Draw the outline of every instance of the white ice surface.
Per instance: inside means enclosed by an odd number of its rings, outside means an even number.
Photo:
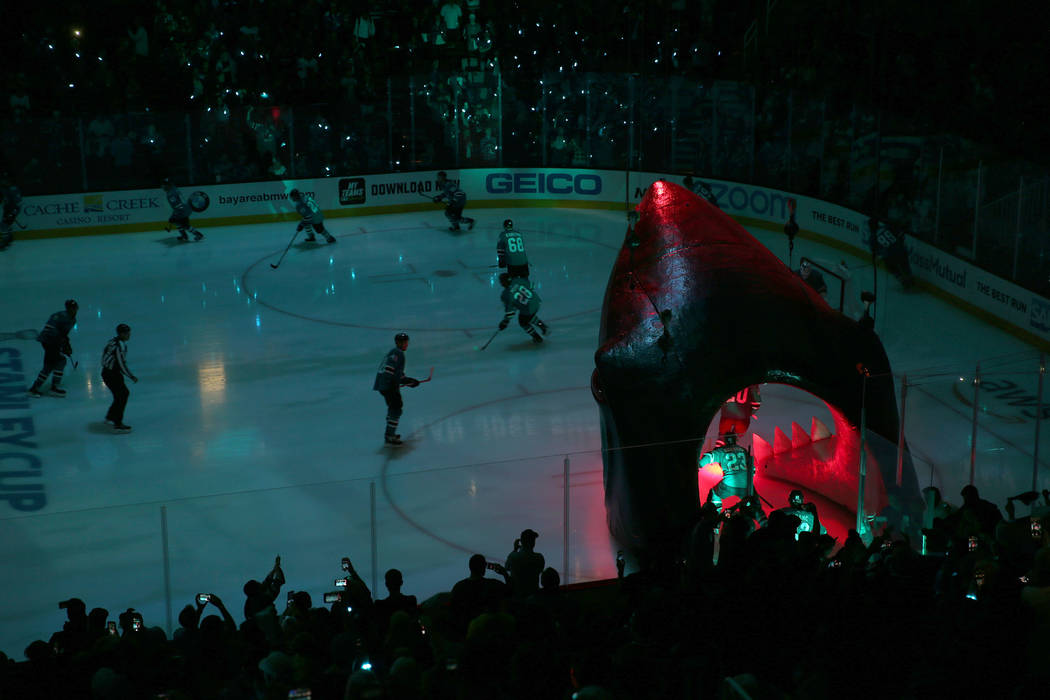
[[[41,398],[0,412],[0,438],[12,438],[31,419],[30,447],[0,442],[5,475],[29,464],[11,454],[32,454],[43,465],[39,478],[5,476],[1,486],[41,485],[47,505],[37,512],[19,512],[0,500],[0,649],[19,659],[26,644],[62,628],[58,601],[76,596],[115,615],[129,606],[142,611],[148,625],[168,626],[168,595],[172,616],[198,592],[216,592],[239,620],[245,580],[264,576],[279,553],[292,590],[308,590],[319,605],[346,554],[371,586],[391,566],[403,570],[406,592],[425,598],[464,577],[471,552],[502,561],[522,528],[540,532],[537,548],[568,582],[613,576],[616,545],[605,531],[598,415],[589,388],[603,292],[624,231],[624,217],[611,212],[532,209],[476,211],[475,231],[449,234],[439,212],[330,220],[338,245],[296,244],[276,271],[272,269],[294,228],[288,223],[205,229],[202,243],[179,243],[163,232],[18,242],[0,257],[0,335],[0,347],[18,351],[26,385],[35,377],[43,354],[37,342],[8,335],[39,327],[70,296],[81,303],[77,327],[71,337],[79,370],[66,369],[67,399]],[[996,502],[1031,486],[1034,422],[1027,416],[1037,391],[1037,351],[930,295],[905,292],[880,272],[878,326],[896,373],[915,377],[905,420],[922,486],[933,481],[952,500],[969,477],[972,368],[985,357],[997,389],[981,395],[977,484]],[[499,223],[511,216],[524,234],[551,336],[538,348],[514,323],[480,352],[501,317],[494,249]],[[377,365],[401,329],[411,334],[406,372],[421,379],[434,367],[433,382],[404,391],[403,448],[382,446],[385,405],[371,388]],[[115,436],[102,420],[111,397],[97,375],[101,349],[121,321],[133,327],[128,361],[136,375],[126,416],[134,432]],[[784,387],[766,386],[764,405],[752,428],[772,443],[773,431],[827,410],[810,396]],[[848,262],[858,288],[870,288],[871,268],[862,261],[800,239],[794,254]],[[565,456],[570,460],[568,556],[563,546]],[[783,258],[787,253],[784,236],[757,230],[755,235]],[[372,565],[372,488],[375,495],[376,567]],[[3,382],[22,382],[10,366]],[[165,550],[171,585],[165,591]]]

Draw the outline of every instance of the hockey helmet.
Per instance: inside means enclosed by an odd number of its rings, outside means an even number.
[[[162,182],[162,189],[167,190],[173,189],[174,185],[169,178],[165,178]]]
[[[130,326],[124,323],[116,325],[116,334],[119,335],[126,332],[130,332],[131,330]]]
[[[506,230],[514,229],[513,228],[514,225],[512,220],[510,219],[506,219],[503,223],[503,228]]]
[[[299,190],[293,188],[289,193],[290,200],[297,201],[301,199],[301,194]]]
[[[729,431],[723,435],[723,440],[725,444],[730,445],[736,445],[737,437],[734,431]]]
[[[789,501],[790,505],[794,507],[798,507],[802,505],[804,501],[804,495],[802,491],[798,489],[795,489],[790,492],[789,497]]]
[[[447,180],[447,173],[444,171],[439,171],[436,176],[438,181]]]
[[[69,299],[65,301],[65,308],[67,312],[71,313],[76,313],[79,307],[78,303],[74,299]]]
[[[395,344],[399,346],[409,341],[409,334],[402,332],[400,332],[395,335]]]

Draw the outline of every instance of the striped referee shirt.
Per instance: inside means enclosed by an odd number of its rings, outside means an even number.
[[[102,357],[102,366],[103,370],[114,370],[118,371],[123,375],[129,377],[133,376],[128,367],[126,361],[127,347],[125,342],[120,340],[118,336],[110,339],[104,349]]]

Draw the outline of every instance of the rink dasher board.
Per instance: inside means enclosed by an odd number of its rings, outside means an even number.
[[[178,185],[185,202],[191,197],[205,206],[191,215],[194,225],[202,228],[298,220],[288,193],[294,188],[312,195],[327,219],[441,210],[442,204],[425,201],[437,194],[435,170],[247,183]],[[646,187],[658,178],[680,183],[684,176],[669,176],[663,173],[563,168],[489,168],[446,171],[468,195],[467,209],[541,207],[622,211],[640,201]],[[1050,348],[1050,301],[919,240],[909,237],[906,244],[913,274],[921,288],[1045,351]],[[153,189],[25,197],[21,219],[29,229],[18,234],[19,239],[128,233],[165,229],[171,211],[160,187]],[[704,179],[722,209],[743,225],[781,231],[793,205],[800,230],[798,235],[864,258],[870,255],[868,217],[863,213],[818,199],[769,188],[726,181]]]

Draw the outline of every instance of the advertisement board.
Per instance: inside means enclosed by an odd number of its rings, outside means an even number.
[[[436,170],[221,185],[179,186],[183,199],[194,207],[193,224],[198,226],[247,224],[297,218],[288,194],[294,188],[312,195],[327,218],[441,209],[431,200],[437,193]],[[683,185],[684,176],[663,173],[561,168],[492,168],[447,170],[448,177],[468,194],[467,208],[513,207],[527,201],[529,206],[596,208],[622,210],[639,202],[652,181],[662,178]],[[913,276],[974,310],[991,316],[1032,338],[1050,342],[1050,302],[921,241],[910,237],[906,242]],[[146,231],[164,228],[171,211],[163,191],[159,189],[26,197],[20,219],[27,229],[18,236],[24,238]],[[743,224],[781,230],[793,205],[801,234],[864,256],[869,254],[867,215],[832,203],[771,188],[704,178],[703,183],[718,206]]]

